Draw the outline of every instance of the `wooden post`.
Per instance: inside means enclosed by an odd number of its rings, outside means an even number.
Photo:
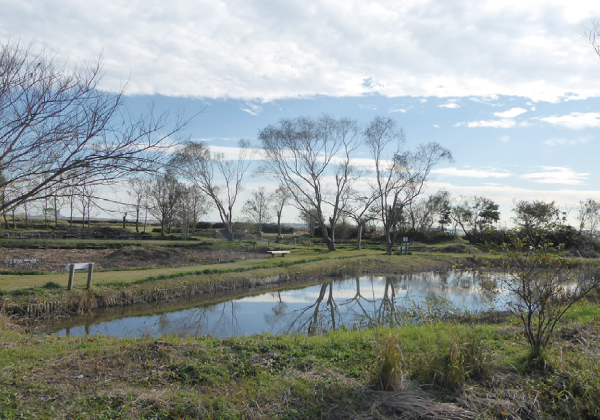
[[[75,266],[74,264],[69,264],[69,278],[68,283],[67,290],[72,290],[73,285],[73,281]]]
[[[69,278],[68,283],[67,290],[72,290],[73,287],[74,273],[75,270],[82,270],[87,268],[88,270],[87,289],[89,290],[91,286],[91,283],[93,271],[93,263],[72,263],[67,265],[65,269],[69,271]]]
[[[93,271],[93,263],[90,263],[88,269],[87,286],[87,290],[90,290],[91,286]]]

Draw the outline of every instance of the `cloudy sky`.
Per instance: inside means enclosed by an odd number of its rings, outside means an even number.
[[[455,161],[437,168],[429,191],[445,188],[455,195],[484,195],[500,203],[506,220],[515,200],[538,199],[574,205],[584,198],[600,198],[600,60],[583,34],[600,15],[600,2],[585,0],[513,0],[493,1],[439,0],[314,0],[238,0],[154,1],[0,0],[0,41],[37,42],[64,59],[76,63],[104,57],[103,89],[117,90],[126,82],[129,107],[135,109],[153,101],[159,109],[184,108],[190,112],[205,109],[191,124],[188,135],[219,147],[232,147],[240,137],[255,142],[258,130],[282,118],[327,113],[337,117],[348,116],[366,122],[379,115],[394,117],[404,129],[410,146],[434,140],[452,151]],[[263,181],[249,179],[250,189]]]

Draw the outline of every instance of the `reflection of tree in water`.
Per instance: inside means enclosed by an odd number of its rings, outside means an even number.
[[[168,316],[161,316],[158,322],[158,335],[167,333],[182,337],[190,335],[193,336],[212,335],[217,336],[227,336],[234,335],[239,324],[237,318],[236,311],[240,305],[234,301],[219,304],[206,307],[200,307],[187,310],[179,314],[180,316],[176,318],[172,318]]]
[[[293,311],[292,316],[293,319],[287,328],[287,332],[292,332],[312,334],[325,332],[331,329],[335,330],[339,320],[341,320],[341,315],[339,312],[338,307],[333,296],[333,281],[329,281],[321,285],[317,299],[315,303],[299,310]],[[327,295],[327,300],[324,299]]]
[[[315,302],[299,310],[293,311],[292,319],[286,331],[288,332],[314,334],[334,330],[341,325],[362,327],[372,327],[376,325],[381,325],[386,321],[393,320],[397,310],[395,302],[395,283],[399,279],[395,277],[386,277],[383,297],[366,298],[361,291],[361,277],[356,277],[355,282],[356,290],[353,297],[336,301],[333,291],[333,287],[336,282],[331,281],[324,283],[320,286],[318,297]],[[278,319],[283,318],[286,314],[278,311]]]
[[[472,272],[463,273],[457,272],[442,272],[440,273],[412,273],[401,276],[377,277],[383,281],[383,291],[376,296],[375,287],[375,278],[355,277],[354,282],[355,289],[352,298],[334,298],[333,287],[336,283],[331,281],[322,284],[315,302],[299,310],[293,311],[286,332],[314,334],[334,329],[343,324],[348,327],[367,328],[378,326],[394,326],[417,321],[428,316],[442,317],[459,313],[466,309],[455,306],[447,297],[451,293],[462,298],[466,295],[473,306],[483,305],[487,298],[480,295],[479,280]],[[280,301],[269,317],[268,323],[272,325],[286,319],[285,303]],[[372,291],[365,293],[361,287],[361,282],[370,281]]]
[[[270,293],[270,295],[277,298],[277,304],[271,308],[271,313],[267,313],[264,315],[265,323],[270,326],[273,333],[278,331],[277,325],[281,322],[283,322],[288,314],[288,305],[283,300],[280,291]]]

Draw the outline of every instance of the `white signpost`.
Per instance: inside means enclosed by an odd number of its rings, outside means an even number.
[[[68,283],[67,290],[72,290],[73,284],[74,270],[81,270],[88,269],[87,286],[88,291],[91,286],[92,277],[93,271],[93,267],[94,263],[76,263],[74,264],[68,264],[65,269],[69,271],[69,278]]]

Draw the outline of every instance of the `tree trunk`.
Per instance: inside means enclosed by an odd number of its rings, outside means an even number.
[[[143,233],[146,233],[147,217],[147,208],[146,206],[144,220]]]
[[[55,194],[54,199],[54,214],[55,224],[55,228],[58,228],[58,213],[57,202],[57,198]]]
[[[233,224],[230,220],[223,224],[225,224],[226,235],[226,239],[229,241],[233,241],[234,239]]]
[[[388,255],[392,255],[393,251],[394,238],[390,227],[385,227],[386,245],[386,251]]]
[[[335,251],[335,245],[333,241],[330,237],[328,233],[327,226],[323,223],[321,223],[321,229],[323,240],[327,247],[329,251]]]
[[[278,236],[280,236],[282,235],[281,220],[282,212],[278,212],[277,215]]]
[[[363,223],[358,223],[357,226],[357,239],[356,248],[357,250],[361,250],[361,240],[363,227]]]
[[[333,244],[335,244],[335,230],[336,222],[332,219],[334,218],[329,218],[330,227],[331,235],[330,239]]]

